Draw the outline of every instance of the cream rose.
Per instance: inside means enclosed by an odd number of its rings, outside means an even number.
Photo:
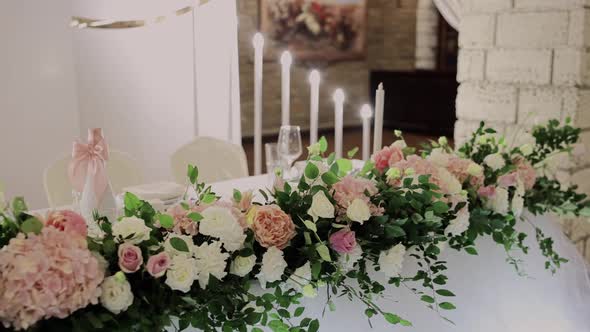
[[[405,245],[399,244],[386,251],[382,251],[379,256],[378,263],[381,271],[388,277],[396,277],[401,272],[405,254],[406,250]]]
[[[334,218],[335,214],[335,209],[333,205],[330,201],[326,196],[324,191],[320,190],[313,196],[312,200],[312,204],[308,211],[308,213],[312,218],[315,223],[320,218]]]
[[[370,209],[368,205],[364,200],[358,198],[353,200],[347,209],[346,214],[349,219],[353,221],[358,222],[362,224],[365,221],[369,220],[371,214]]]
[[[486,205],[487,208],[492,210],[497,213],[504,215],[508,214],[509,206],[509,192],[504,188],[500,187],[496,187],[495,193],[492,197],[487,200]]]
[[[172,258],[171,264],[166,273],[166,279],[165,283],[173,290],[177,290],[182,292],[187,293],[190,289],[197,276],[196,261],[190,257],[182,255],[177,255]]]
[[[117,274],[106,278],[101,285],[101,291],[100,302],[102,306],[114,314],[118,314],[128,309],[128,308],[133,302],[134,297],[129,282],[125,279],[124,274],[122,277]]]
[[[231,252],[241,249],[247,236],[239,222],[229,210],[223,207],[214,206],[208,208],[202,212],[203,219],[200,223],[199,228],[201,234],[211,236],[217,238],[222,242],[225,249]]]
[[[496,171],[504,167],[505,165],[505,161],[501,154],[497,153],[496,154],[492,154],[485,157],[484,160],[484,164],[488,166],[493,170]]]
[[[149,240],[150,236],[151,229],[145,225],[145,221],[137,217],[126,217],[118,221],[113,223],[112,228],[112,233],[117,241],[122,242],[127,242],[133,244],[138,244],[144,241]]]
[[[479,165],[476,163],[470,163],[467,168],[467,170],[466,170],[468,174],[475,177],[479,177],[483,175],[483,167]]]
[[[531,144],[524,144],[519,148],[521,152],[524,156],[528,156],[532,154],[533,152],[533,148]]]
[[[255,254],[250,256],[246,257],[239,256],[234,259],[230,265],[230,273],[236,275],[240,277],[244,277],[251,272],[256,263],[256,258]]]

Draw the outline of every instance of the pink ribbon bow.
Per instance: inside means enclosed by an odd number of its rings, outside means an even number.
[[[98,128],[88,129],[88,145],[76,140],[73,145],[72,159],[68,168],[68,175],[71,183],[74,189],[79,192],[83,192],[87,174],[90,174],[94,180],[94,190],[98,202],[102,201],[102,197],[106,190],[108,183],[108,179],[106,169],[106,162],[109,159],[108,146],[102,134],[102,129]]]

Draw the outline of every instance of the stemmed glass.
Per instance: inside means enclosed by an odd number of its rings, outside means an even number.
[[[302,144],[300,128],[299,126],[293,126],[287,125],[285,126],[281,126],[277,145],[279,154],[282,158],[285,164],[285,173],[291,170],[293,163],[301,156],[302,152]]]

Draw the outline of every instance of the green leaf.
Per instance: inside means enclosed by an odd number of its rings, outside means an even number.
[[[456,309],[455,305],[449,302],[444,302],[439,304],[439,307],[445,310],[451,310]]]
[[[124,196],[124,200],[125,208],[128,210],[133,211],[137,210],[140,206],[141,205],[141,201],[137,196],[132,193],[128,192],[126,192]]]
[[[205,204],[210,204],[214,202],[217,198],[215,195],[216,194],[208,193],[204,195],[201,201]]]
[[[316,319],[315,319],[311,321],[309,325],[308,332],[317,332],[319,329],[319,325],[320,327],[319,321]]]
[[[172,247],[178,251],[183,252],[189,252],[189,249],[187,243],[182,239],[177,237],[173,237],[170,239],[170,243]]]
[[[242,193],[238,190],[237,189],[233,189],[233,198],[235,202],[240,202],[242,198]]]
[[[431,304],[435,302],[434,298],[433,298],[430,296],[426,295],[422,295],[420,299],[424,302],[428,303],[432,303]]]
[[[333,185],[338,182],[340,180],[337,175],[330,171],[329,171],[321,175],[321,177],[322,181],[328,185]]]
[[[369,160],[365,162],[361,171],[361,174],[365,174],[368,173],[373,170],[375,165],[373,161]]]
[[[308,229],[314,232],[315,234],[317,231],[317,229],[316,224],[311,221],[307,220],[304,220],[303,222],[307,229]]]
[[[356,155],[359,150],[359,149],[360,148],[356,147],[351,150],[347,152],[347,155],[349,159],[351,159]]]
[[[199,172],[197,167],[192,165],[188,165],[187,175],[191,184],[196,184],[198,177]]]
[[[116,245],[113,239],[109,237],[103,241],[103,250],[105,254],[105,255],[109,256],[113,255],[116,251]]]
[[[203,218],[203,217],[200,213],[196,212],[192,212],[187,215],[188,219],[189,218],[195,222],[198,222],[202,220]]]
[[[263,330],[257,327],[253,327],[251,331],[252,332],[264,332]]]
[[[20,214],[24,212],[28,211],[28,208],[25,201],[23,197],[15,197],[12,202],[12,211],[14,216],[16,217]]]
[[[446,213],[449,209],[449,207],[447,203],[440,201],[434,202],[432,206],[435,213],[440,214]]]
[[[298,317],[302,315],[305,309],[304,307],[298,307],[294,312],[294,317]]]
[[[173,217],[167,214],[159,214],[158,217],[159,222],[162,228],[171,229],[174,225],[174,221]]]
[[[454,297],[455,295],[455,294],[448,290],[444,289],[439,289],[435,292],[439,295],[447,297]]]
[[[41,231],[43,227],[43,223],[37,219],[33,217],[27,219],[22,223],[20,228],[22,233],[30,233],[39,234]]]
[[[401,318],[397,315],[390,313],[384,313],[384,318],[391,324],[397,324],[401,322]]]
[[[586,217],[590,217],[590,207],[584,207],[584,208],[580,210],[579,215],[580,213],[580,216]]]
[[[327,151],[328,145],[326,138],[323,135],[319,140],[320,147],[320,151],[321,153],[325,153]]]
[[[393,225],[387,225],[385,228],[385,235],[391,238],[403,237],[407,234],[406,233],[401,227]]]
[[[331,258],[329,250],[327,246],[323,244],[318,244],[318,247],[317,245],[316,250],[320,256],[324,261],[330,262],[332,261]]]
[[[407,320],[401,319],[400,321],[400,325],[404,326],[405,327],[412,326],[412,323],[411,322]]]
[[[317,166],[313,163],[312,162],[308,162],[304,171],[305,176],[309,179],[316,179],[319,175],[319,170]]]
[[[311,269],[312,273],[312,278],[315,279],[319,279],[319,278],[321,271],[322,266],[321,262],[314,262],[312,265]]]
[[[334,163],[335,158],[335,154],[333,151],[328,157],[326,161],[326,162],[328,165],[332,165],[332,163]]]
[[[478,254],[477,250],[473,247],[466,247],[465,250],[468,254],[473,255],[478,255]]]
[[[347,174],[352,171],[352,164],[351,160],[347,159],[338,159],[336,162],[338,166],[339,172],[341,174]]]

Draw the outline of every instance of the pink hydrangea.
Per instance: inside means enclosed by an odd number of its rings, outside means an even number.
[[[347,175],[340,180],[340,181],[333,185],[333,197],[336,201],[338,206],[337,209],[338,215],[342,216],[345,215],[348,207],[355,199],[360,199],[369,205],[371,211],[371,215],[376,216],[382,215],[385,209],[377,206],[371,202],[370,197],[365,194],[366,191],[371,196],[375,195],[378,191],[375,183],[370,180],[361,178],[357,178],[351,175]]]
[[[485,187],[480,187],[477,192],[479,196],[483,198],[490,199],[494,197],[495,196],[496,188],[497,187],[491,186],[487,186]]]
[[[73,232],[85,237],[87,236],[87,227],[85,219],[80,215],[74,211],[66,210],[59,211],[54,211],[49,213],[43,223],[46,226],[55,228],[59,230],[69,232]]]
[[[516,171],[521,181],[523,181],[526,190],[529,190],[533,188],[536,182],[536,176],[537,178],[536,172],[534,168],[528,161],[520,157],[513,160],[517,168]]]
[[[519,177],[517,172],[511,172],[511,173],[500,176],[497,181],[499,186],[504,188],[515,187],[518,183],[518,179]]]
[[[396,146],[392,145],[385,147],[381,150],[374,154],[373,159],[375,164],[375,168],[382,172],[387,168],[400,161],[404,159],[404,155],[402,150]]]
[[[90,304],[97,304],[100,293],[99,286],[103,280],[104,273],[96,257],[88,250],[86,239],[73,232],[64,232],[52,227],[44,227],[39,235],[30,234],[28,237],[21,233],[0,250],[0,320],[5,327],[11,327],[15,329],[27,329],[40,320],[55,317],[64,319],[77,310],[85,307]]]
[[[402,173],[404,173],[411,168],[416,176],[423,175],[429,175],[429,182],[438,186],[443,194],[457,194],[461,189],[461,184],[454,178],[454,174],[446,171],[427,159],[422,158],[417,155],[410,155],[405,159],[393,165],[393,167],[399,168]],[[401,180],[395,180],[395,183],[390,183],[390,185],[399,185]]]
[[[470,165],[474,163],[472,160],[460,158],[456,156],[450,156],[448,165],[446,169],[457,178],[462,184],[468,179],[470,179],[470,185],[477,187],[484,185],[484,178],[483,174],[479,176],[474,176],[469,174],[468,170]]]

